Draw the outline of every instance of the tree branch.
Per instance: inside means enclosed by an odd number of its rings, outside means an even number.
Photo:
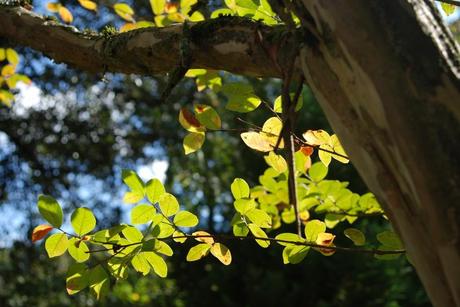
[[[42,52],[57,62],[62,62],[91,73],[103,73],[107,71],[145,75],[164,74],[175,68],[180,63],[180,44],[182,36],[182,24],[176,24],[162,28],[150,27],[112,35],[102,35],[87,31],[81,32],[74,27],[61,24],[55,21],[36,14],[21,7],[0,6],[0,37],[4,37],[19,45],[27,46]],[[256,31],[261,31],[268,37],[274,29],[245,18],[230,16],[225,16],[197,23],[191,25],[191,46],[192,68],[202,68],[227,71],[238,74],[263,77],[279,77],[279,71],[272,65],[266,65],[269,61],[262,47],[255,42]]]

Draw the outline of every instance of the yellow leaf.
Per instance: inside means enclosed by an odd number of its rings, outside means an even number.
[[[347,156],[337,136],[335,134],[331,136],[331,145],[335,153],[342,155],[342,156],[340,156],[332,154],[332,157],[338,161],[344,163],[348,163],[349,161],[349,159],[342,157],[343,156]]]
[[[197,241],[206,243],[211,244],[215,243],[213,237],[210,236],[210,234],[204,231],[197,231],[193,233],[192,232],[192,236],[199,236],[194,239],[198,240]],[[200,236],[204,236],[202,237],[198,237]],[[208,236],[210,237],[207,237]]]
[[[319,158],[323,164],[327,167],[330,164],[331,160],[331,153],[328,152],[320,149],[324,149],[329,151],[333,150],[328,145],[324,144],[319,146],[320,150],[318,150],[318,154]]]
[[[205,136],[204,132],[193,132],[186,135],[183,141],[183,147],[186,155],[187,155],[196,151],[200,149],[202,146],[205,140]]]
[[[269,141],[269,143],[273,146],[271,147],[275,147],[277,143],[282,130],[283,125],[281,121],[278,117],[271,117],[263,124],[262,129],[261,135],[265,136]],[[282,139],[279,144],[278,148],[284,148],[284,143]]]
[[[306,140],[309,145],[319,145],[326,144],[330,143],[330,136],[326,131],[322,130],[309,130],[303,134],[304,139]]]
[[[66,23],[72,23],[73,19],[73,15],[71,13],[66,7],[62,6],[60,6],[58,10],[58,12],[62,20]]]
[[[163,14],[165,7],[166,1],[164,0],[150,0],[150,4],[152,9],[153,14],[155,15],[159,15]]]
[[[452,4],[442,3],[441,4],[442,8],[446,15],[448,16],[454,13],[456,8],[456,6]]]
[[[56,13],[58,12],[60,7],[61,7],[61,4],[60,3],[56,3],[51,2],[47,3],[47,10],[49,10],[51,12]]]
[[[134,21],[133,14],[134,16],[134,12],[133,10],[128,4],[124,3],[115,3],[113,7],[116,13],[117,14],[122,18],[127,21],[132,22]]]
[[[15,70],[15,66],[11,65],[6,65],[2,68],[1,72],[1,76],[6,77],[12,76],[14,74]]]
[[[5,60],[6,56],[6,50],[4,48],[0,48],[0,61],[1,61]]]
[[[81,6],[86,9],[88,10],[92,10],[97,11],[97,4],[95,2],[88,0],[78,0]]]
[[[215,243],[211,248],[211,254],[215,257],[225,265],[229,265],[231,263],[232,259],[231,253],[229,249],[224,245],[220,243]]]
[[[268,152],[273,150],[273,147],[270,143],[269,139],[256,132],[250,131],[252,132],[245,132],[240,135],[245,144],[249,147],[255,150],[264,152]]]
[[[6,57],[9,63],[13,65],[15,65],[19,64],[19,56],[16,51],[10,48],[6,49]]]

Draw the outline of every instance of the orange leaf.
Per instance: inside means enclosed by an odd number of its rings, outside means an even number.
[[[313,147],[309,146],[302,146],[300,149],[302,153],[306,156],[311,156],[311,155],[314,151]]]
[[[40,240],[44,238],[53,228],[51,225],[42,224],[34,228],[31,238],[32,242],[35,242]]]
[[[73,19],[73,15],[71,13],[66,7],[62,6],[60,6],[58,12],[62,20],[66,23],[72,23]]]
[[[51,2],[47,3],[47,8],[50,12],[54,12],[54,13],[58,12],[58,11],[61,6],[61,4],[59,3],[54,3]]]

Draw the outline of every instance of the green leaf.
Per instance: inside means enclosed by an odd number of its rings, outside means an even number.
[[[221,90],[223,94],[227,96],[228,100],[226,107],[228,110],[237,112],[244,113],[250,112],[256,109],[261,103],[261,99],[257,96],[255,94],[251,86],[247,84],[243,83],[228,83],[223,86]]]
[[[89,285],[91,290],[98,300],[102,297],[106,295],[108,293],[110,284],[109,276],[101,265],[97,265],[97,266],[89,270],[90,271],[86,274],[89,276]]]
[[[150,267],[151,267],[145,256],[146,252],[141,252],[137,254],[131,259],[131,263],[133,267],[136,271],[141,273],[145,276],[146,275],[150,272]]]
[[[326,231],[326,227],[325,223],[319,220],[312,220],[308,222],[307,222],[305,226],[305,233],[306,237],[309,242],[315,242],[317,238],[318,234],[323,233]]]
[[[59,204],[53,197],[45,195],[39,195],[38,202],[38,207],[39,211],[43,218],[49,222],[53,226],[58,229],[62,225],[63,219],[63,214],[61,206]]]
[[[326,214],[324,222],[325,222],[326,226],[326,227],[331,229],[335,227],[343,218],[344,220],[344,216],[341,214],[327,213],[329,214]]]
[[[202,243],[192,247],[189,251],[186,257],[186,260],[189,262],[195,261],[199,260],[204,257],[209,253],[209,249],[210,251],[212,244]]]
[[[76,238],[72,238],[69,240],[68,251],[72,258],[73,258],[78,262],[84,262],[89,259],[90,255],[89,253],[89,249],[84,241],[79,240]]]
[[[251,232],[255,237],[264,238],[268,238],[267,234],[258,226],[256,224],[250,223],[252,224],[248,224],[248,227]],[[266,248],[270,245],[270,242],[267,240],[260,239],[256,239],[256,241],[261,247]]]
[[[161,196],[160,195],[159,205],[162,212],[165,216],[169,217],[175,214],[179,211],[179,204],[175,196],[169,193],[166,193]]]
[[[359,230],[354,228],[349,228],[344,230],[344,235],[350,239],[356,246],[361,246],[365,245],[365,237],[363,233]]]
[[[145,194],[144,183],[136,173],[137,172],[135,172],[131,170],[126,169],[122,170],[122,177],[123,181],[131,190],[133,192],[140,195],[144,196]]]
[[[199,224],[197,223],[199,222],[198,217],[190,212],[186,211],[180,211],[175,215],[174,220],[173,219],[175,225],[179,227],[194,227]]]
[[[144,252],[145,256],[146,259],[153,269],[156,274],[160,277],[165,278],[167,275],[168,270],[167,265],[163,258],[154,252]]]
[[[284,158],[280,155],[275,154],[272,150],[268,155],[264,156],[264,158],[267,164],[277,171],[279,173],[284,173],[286,170],[287,172],[287,163]]]
[[[160,15],[164,12],[164,8],[166,3],[166,0],[150,0],[151,7],[154,14],[155,15]]]
[[[88,233],[94,229],[96,225],[96,220],[93,214],[90,209],[84,207],[82,208],[78,208],[72,213],[71,218],[71,223],[74,230],[76,234],[80,236],[84,235]]]
[[[242,222],[233,225],[233,234],[236,236],[241,236],[246,237],[249,232],[249,230],[247,226]]]
[[[280,95],[275,99],[274,104],[273,110],[277,113],[282,113],[282,96]],[[295,112],[297,112],[302,108],[303,104],[303,99],[301,95],[298,100],[295,108]],[[295,95],[296,94],[291,93],[290,96],[291,100],[294,99]]]
[[[283,240],[297,242],[304,242],[306,241],[299,237],[299,235],[292,233],[280,233],[282,234],[278,234],[275,238],[277,240]],[[279,244],[283,246],[291,246],[296,244],[284,242],[276,242]]]
[[[234,202],[234,206],[237,212],[238,212],[244,215],[247,211],[254,209],[256,206],[255,200],[251,199],[239,198],[241,199],[236,199]]]
[[[401,241],[398,236],[394,232],[390,231],[385,231],[378,234],[377,235],[377,240],[385,246],[391,249],[402,249],[403,245]]]
[[[113,7],[117,15],[118,15],[125,20],[129,22],[133,22],[134,21],[133,14],[134,16],[134,12],[133,10],[128,4],[124,3],[115,3]]]
[[[140,201],[144,198],[144,195],[136,192],[134,192],[129,191],[125,193],[123,197],[123,202],[126,203],[130,204],[134,204]]]
[[[160,253],[167,256],[171,256],[173,255],[173,251],[170,246],[166,243],[160,240],[155,240],[155,244],[154,249],[155,252]]]
[[[89,278],[88,279],[87,268],[85,264],[79,263],[75,263],[70,266],[66,274],[66,289],[68,294],[71,295],[75,294],[79,292],[88,286]]]
[[[236,178],[231,185],[231,191],[235,199],[248,198],[250,194],[250,191],[249,186],[245,180],[241,178]]]
[[[330,150],[332,149],[328,147],[330,146],[325,145],[321,145],[319,146],[318,155],[320,160],[325,166],[326,167],[330,164],[332,156],[331,153],[327,152],[323,150],[319,150],[322,149]]]
[[[300,263],[306,256],[307,255],[310,248],[309,246],[304,246],[298,245],[300,246],[293,246],[288,255],[289,263],[296,264]]]
[[[270,216],[264,211],[260,209],[252,209],[248,211],[245,214],[253,223],[262,228],[270,228],[272,224],[272,220]]]
[[[69,244],[69,242],[66,234],[62,233],[58,233],[52,235],[46,239],[45,244],[45,248],[49,257],[50,258],[59,256],[63,254],[67,251]]]
[[[199,122],[207,128],[213,130],[217,130],[221,128],[221,120],[217,112],[210,106],[201,104],[197,104],[194,109],[195,109],[196,118],[197,118]]]
[[[200,149],[204,143],[205,139],[205,133],[203,132],[192,132],[187,134],[184,138],[183,142],[183,146],[185,154],[187,155],[196,151]]]
[[[295,212],[293,207],[292,206],[288,209],[283,210],[282,215],[281,213],[281,218],[284,223],[289,224],[294,223],[296,220]]]
[[[446,15],[448,16],[454,13],[456,8],[456,6],[452,4],[442,3],[441,2],[441,6]]]
[[[131,226],[128,226],[122,230],[122,233],[127,240],[132,243],[139,242],[141,242],[142,241],[144,237],[142,233],[136,228]]]
[[[19,64],[20,59],[18,53],[13,49],[10,48],[6,49],[6,58],[10,64],[15,65],[15,66]]]
[[[318,182],[324,179],[326,176],[328,172],[328,168],[322,163],[318,162],[312,165],[308,172],[310,177],[314,182]]]
[[[156,179],[152,179],[147,182],[146,187],[146,192],[148,200],[153,204],[159,202],[160,196],[167,192],[166,191],[163,185],[160,180]]]
[[[397,254],[385,254],[381,255],[375,254],[374,257],[380,260],[394,260],[400,257],[402,255],[399,253]],[[376,249],[383,251],[390,251],[395,249],[391,246],[381,245]]]
[[[156,210],[155,209],[152,205],[148,204],[140,204],[132,209],[131,212],[131,223],[134,224],[142,224],[150,222],[155,214],[156,214]]]

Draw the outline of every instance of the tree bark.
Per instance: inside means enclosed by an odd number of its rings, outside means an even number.
[[[460,80],[459,49],[448,32],[430,0],[301,0],[293,2],[297,14],[311,35],[307,37],[300,53],[300,58],[306,79],[356,167],[365,181],[381,202],[393,225],[404,241],[409,256],[435,306],[460,306]],[[105,38],[76,32],[72,29],[50,22],[21,8],[0,8],[0,35],[21,44],[40,50],[57,60],[91,72],[114,71],[128,73],[151,74],[164,73],[173,69],[179,61],[182,27],[177,25],[162,29],[148,28]],[[281,76],[278,66],[273,64],[273,53],[290,54],[295,46],[285,41],[279,50],[264,45],[259,38],[269,36],[273,29],[239,19],[227,18],[227,22],[193,25],[192,50],[194,67],[226,70],[235,73],[257,76]]]
[[[305,25],[317,32],[319,44],[302,48],[301,59],[306,79],[361,176],[381,202],[393,225],[404,241],[409,258],[414,265],[434,305],[439,306],[460,306],[460,91],[458,49],[441,20],[431,1],[399,0],[386,1],[376,0],[349,0],[337,1],[303,0],[303,5],[297,9]]]

